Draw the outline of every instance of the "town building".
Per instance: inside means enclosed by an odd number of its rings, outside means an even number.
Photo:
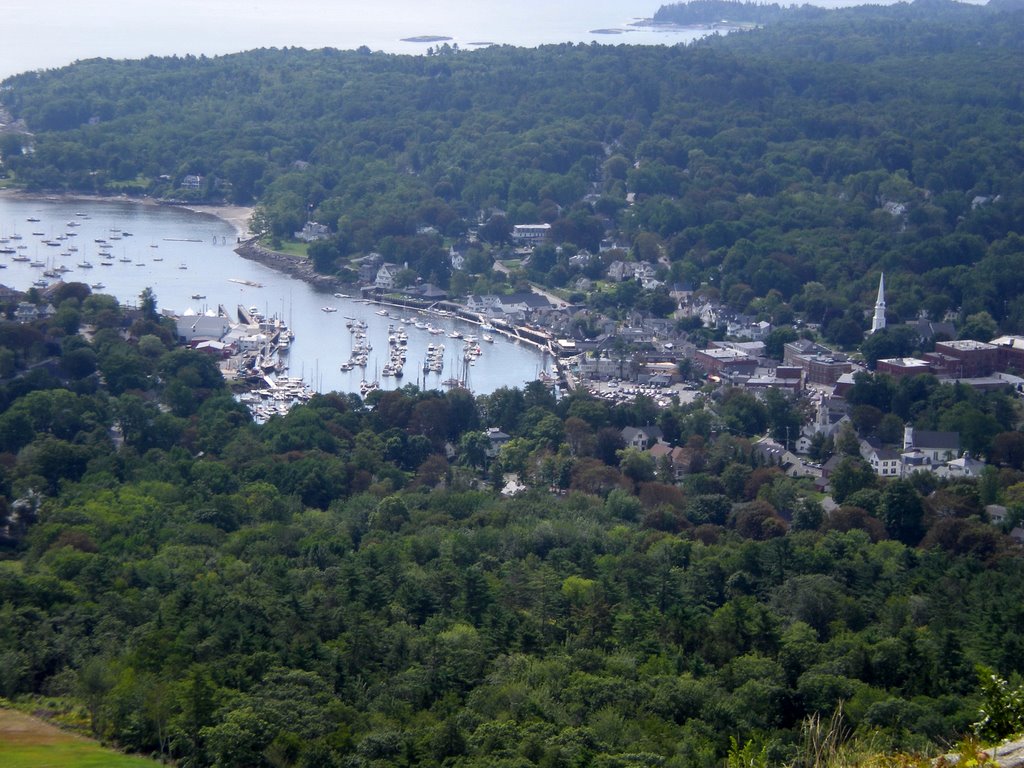
[[[189,308],[180,316],[174,318],[179,342],[186,345],[193,345],[203,341],[221,341],[231,328],[230,320],[225,316],[212,311],[203,314],[199,314]]]
[[[936,341],[934,352],[925,354],[925,359],[931,364],[936,374],[953,378],[973,378],[989,376],[997,369],[999,357],[999,348],[992,344],[973,340]]]
[[[806,384],[835,385],[842,375],[852,372],[853,366],[846,356],[807,339],[799,339],[784,345],[784,364],[791,366],[798,366],[804,371]]]
[[[932,369],[929,361],[909,357],[879,359],[875,369],[880,373],[884,373],[896,378],[903,378],[932,373]]]
[[[997,348],[997,365],[999,370],[1013,372],[1019,374],[1024,372],[1024,336],[1014,335],[1006,335],[992,340],[991,344]]]
[[[699,365],[710,375],[741,374],[749,376],[754,374],[758,366],[758,361],[745,352],[736,349],[708,347],[708,349],[695,351],[694,362]]]
[[[547,223],[542,224],[518,224],[513,226],[512,237],[513,243],[517,245],[535,245],[546,241],[550,233],[551,225]]]

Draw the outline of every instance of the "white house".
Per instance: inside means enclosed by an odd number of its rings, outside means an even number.
[[[307,221],[302,230],[294,233],[295,239],[301,240],[307,242],[312,242],[330,237],[330,229],[326,225],[311,221]]]
[[[908,424],[904,432],[904,451],[915,449],[919,450],[928,456],[933,464],[945,463],[960,456],[960,445],[959,432],[947,432],[916,430]]]
[[[663,437],[662,428],[652,425],[648,425],[640,428],[630,427],[626,427],[622,429],[621,434],[626,445],[641,450],[645,450]]]
[[[395,280],[399,271],[397,265],[385,263],[378,270],[375,279],[375,283],[376,287],[386,290],[391,290],[395,288]]]
[[[882,477],[898,477],[901,473],[901,457],[895,451],[885,448],[878,444],[867,440],[860,440],[860,454],[868,463],[876,474]]]

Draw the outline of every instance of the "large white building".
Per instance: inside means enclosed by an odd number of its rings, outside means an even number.
[[[551,224],[545,223],[543,224],[518,224],[513,226],[512,237],[513,243],[517,245],[533,245],[544,241],[548,238],[551,228]]]

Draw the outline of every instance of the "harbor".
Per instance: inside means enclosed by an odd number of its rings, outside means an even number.
[[[93,290],[114,296],[122,305],[135,306],[143,289],[151,287],[161,311],[197,317],[223,312],[231,322],[242,323],[236,316],[238,306],[284,323],[292,334],[282,368],[273,375],[301,379],[315,392],[360,392],[363,380],[376,381],[381,389],[395,389],[411,384],[443,390],[446,379],[459,378],[476,394],[487,394],[501,387],[522,387],[551,366],[539,337],[495,324],[493,330],[482,329],[479,317],[438,307],[432,309],[376,303],[354,291],[350,294],[311,283],[235,253],[239,233],[230,224],[211,215],[176,207],[137,204],[130,201],[41,199],[0,194],[0,241],[0,248],[12,248],[14,254],[0,254],[0,283],[25,292],[36,282],[61,280],[104,285]],[[458,372],[457,351],[447,337],[453,332],[480,337],[484,361]],[[403,377],[382,375],[388,360],[388,325],[402,328],[407,336]],[[343,370],[342,365],[352,357],[354,339],[346,325],[349,317],[363,321],[373,350],[367,350],[367,366]],[[443,373],[422,370],[429,344],[440,341],[446,345]],[[43,277],[47,262],[56,269],[65,268],[58,278]],[[69,244],[66,249],[44,245],[43,239]],[[73,245],[74,258],[59,255]],[[441,333],[429,333],[425,327],[428,323]],[[43,261],[43,267],[31,267],[34,261]],[[74,219],[80,226],[66,227]],[[92,267],[78,266],[88,260]]]

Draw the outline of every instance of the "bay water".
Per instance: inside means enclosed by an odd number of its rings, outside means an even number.
[[[113,200],[69,200],[0,195],[0,241],[0,249],[14,249],[16,254],[0,254],[0,283],[24,292],[43,277],[45,268],[68,267],[64,280],[96,285],[94,292],[112,295],[123,304],[134,305],[144,288],[152,288],[160,308],[180,314],[189,309],[197,313],[223,306],[233,317],[239,305],[282,318],[296,334],[288,355],[289,375],[300,376],[317,391],[357,392],[364,375],[369,379],[387,362],[388,325],[404,328],[410,339],[404,379],[380,378],[385,390],[420,381],[426,389],[441,388],[443,380],[466,373],[471,390],[482,395],[504,386],[524,386],[551,362],[535,348],[494,336],[494,342],[482,344],[483,353],[472,366],[463,367],[462,341],[399,323],[398,318],[428,321],[447,332],[480,335],[478,326],[451,318],[418,316],[411,310],[389,309],[389,316],[377,314],[381,307],[350,298],[338,298],[307,283],[235,254],[237,232],[231,224],[214,216],[182,208]],[[352,351],[352,335],[346,327],[348,317],[366,320],[368,340],[373,346],[367,369],[339,370]],[[443,373],[424,376],[422,366],[429,344],[446,344]]]

